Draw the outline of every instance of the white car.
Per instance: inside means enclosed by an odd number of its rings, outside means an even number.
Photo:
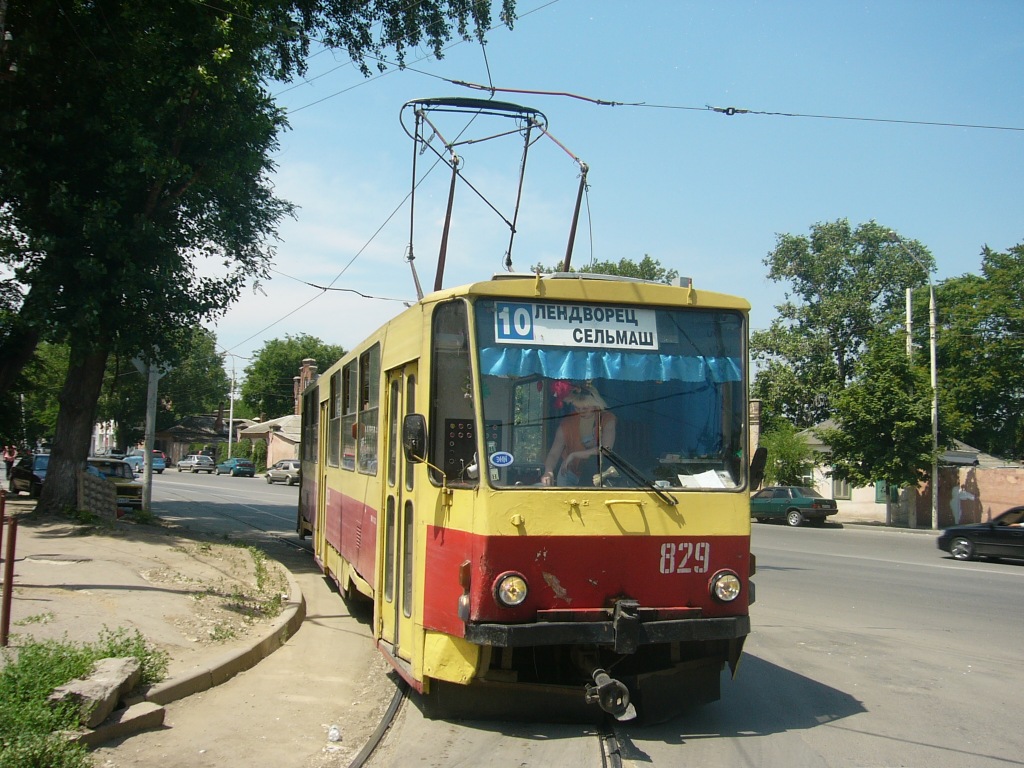
[[[300,479],[300,462],[296,459],[280,460],[267,470],[265,474],[266,483],[282,482],[290,486],[298,483]]]
[[[177,471],[180,472],[187,470],[196,473],[205,471],[210,474],[214,473],[216,469],[216,465],[213,459],[208,456],[196,454],[191,454],[180,460],[177,464]]]

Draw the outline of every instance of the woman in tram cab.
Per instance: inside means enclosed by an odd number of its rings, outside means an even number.
[[[545,470],[541,479],[542,485],[579,486],[581,477],[590,478],[592,473],[587,471],[592,463],[588,460],[598,455],[601,447],[612,448],[615,440],[616,416],[607,409],[607,405],[593,384],[588,383],[572,388],[563,399],[574,408],[574,412],[560,421],[553,443],[545,461]]]

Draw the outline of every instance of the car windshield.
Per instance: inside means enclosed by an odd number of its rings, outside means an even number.
[[[118,462],[96,462],[92,464],[107,478],[115,478],[134,479],[134,475],[129,464]]]
[[[34,457],[33,468],[35,470],[46,470],[48,466],[49,455],[38,455]]]

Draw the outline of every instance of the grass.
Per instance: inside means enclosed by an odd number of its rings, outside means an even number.
[[[51,611],[46,611],[40,614],[35,614],[14,622],[14,626],[24,626],[32,624],[45,624],[54,620],[55,616]]]
[[[53,708],[46,700],[54,688],[90,673],[95,662],[103,658],[133,656],[140,661],[143,685],[158,682],[166,675],[168,660],[166,653],[151,648],[139,632],[130,635],[125,629],[111,630],[104,628],[96,642],[79,644],[57,640],[37,641],[29,639],[14,651],[3,649],[4,664],[0,671],[0,768],[85,768],[93,764],[84,747],[70,742],[61,735],[62,731],[75,730],[80,726],[77,708],[66,704]]]

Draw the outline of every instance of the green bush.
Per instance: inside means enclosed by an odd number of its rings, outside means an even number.
[[[68,742],[58,732],[79,728],[78,709],[70,705],[51,707],[47,700],[54,688],[90,673],[95,662],[103,658],[131,656],[139,660],[144,684],[158,682],[166,675],[168,660],[166,653],[153,649],[137,630],[132,635],[122,628],[114,631],[104,628],[96,643],[80,644],[54,640],[40,641],[29,640],[15,650],[3,650],[4,663],[0,673],[0,768],[77,768],[92,765],[84,748]]]

